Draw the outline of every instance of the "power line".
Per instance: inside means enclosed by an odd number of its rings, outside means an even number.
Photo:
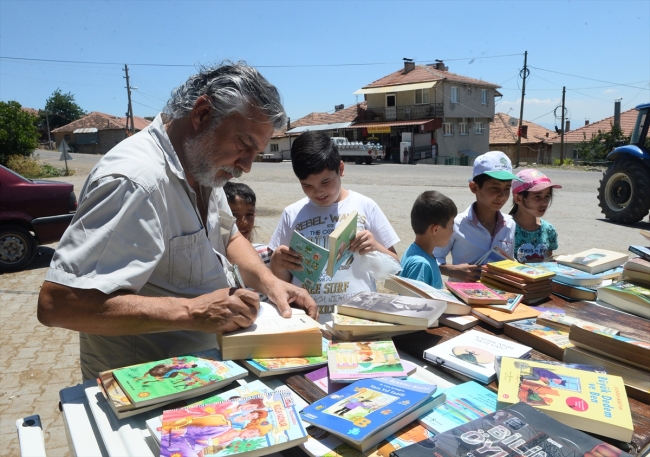
[[[567,76],[594,81],[613,85],[620,86],[630,87],[635,89],[639,89],[639,87],[629,85],[625,84],[615,83],[610,81],[606,81],[592,78],[584,77],[570,74],[551,70],[544,69],[537,67],[531,66],[529,67],[534,69],[562,75]],[[649,88],[645,90],[650,90]],[[646,88],[641,88],[644,89]]]

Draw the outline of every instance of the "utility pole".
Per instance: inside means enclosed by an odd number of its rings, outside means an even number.
[[[564,163],[564,95],[566,92],[566,86],[562,86],[562,124],[561,122],[562,129],[560,135],[560,166],[565,164]]]
[[[519,167],[520,163],[521,140],[522,136],[522,128],[524,107],[525,87],[526,83],[526,79],[528,75],[527,62],[527,51],[525,51],[524,58],[524,67],[522,71],[522,77],[523,81],[522,86],[522,91],[520,111],[518,133],[517,143],[516,160],[516,167]]]
[[[125,77],[126,81],[126,84],[128,100],[128,117],[130,118],[131,126],[131,133],[134,134],[135,132],[133,116],[132,104],[131,99],[131,87],[129,82],[128,67],[125,63],[125,65],[124,69],[125,73],[124,79]]]
[[[46,124],[48,136],[48,150],[51,150],[51,136],[49,124],[49,115],[48,111],[45,111],[46,117]]]

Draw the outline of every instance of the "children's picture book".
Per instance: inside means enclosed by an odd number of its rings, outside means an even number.
[[[491,308],[510,313],[514,312],[518,305],[523,301],[524,295],[512,292],[505,291],[500,289],[490,287],[493,291],[503,298],[507,300],[507,304],[488,304],[487,306]]]
[[[357,231],[357,226],[358,216],[356,211],[353,211],[343,219],[340,219],[335,229],[329,236],[329,248],[327,270],[328,276],[333,277],[335,272],[343,265],[350,261],[353,254],[349,249],[351,241],[355,238]]]
[[[359,379],[383,377],[406,377],[407,373],[401,363],[399,355],[392,340],[383,341],[349,342],[330,342],[328,353],[328,365],[330,379],[335,382],[352,382]]]
[[[445,283],[446,287],[459,298],[464,302],[470,305],[482,305],[484,306],[494,304],[507,305],[508,299],[500,295],[482,283],[475,282],[471,283],[455,282],[450,281]]]
[[[392,452],[391,457],[418,457],[427,456],[448,457],[487,456],[517,457],[521,456],[590,457],[631,457],[630,455],[611,445],[562,423],[537,410],[523,401],[445,432],[433,436],[433,450],[428,443],[422,447],[417,444]]]
[[[371,292],[361,292],[338,305],[337,314],[389,323],[418,326],[421,330],[430,327],[447,308],[447,303],[443,301]]]
[[[496,377],[494,362],[496,356],[508,356],[522,358],[529,357],[531,348],[493,335],[474,330],[470,330],[424,351],[423,357],[434,364],[460,373],[486,384],[492,382]]]
[[[638,256],[647,261],[650,261],[650,247],[643,246],[639,245],[629,245],[628,250]]]
[[[215,390],[247,375],[247,371],[232,361],[222,361],[218,351],[215,349],[192,354],[150,362],[113,370],[113,375],[130,401],[136,408],[176,399],[186,398]]]
[[[492,269],[516,276],[524,279],[529,282],[535,282],[549,279],[555,276],[556,274],[546,269],[535,266],[523,264],[513,260],[504,260],[502,261],[489,263],[487,264],[488,270]]]
[[[592,248],[574,255],[561,255],[556,258],[557,263],[569,266],[586,272],[592,274],[596,274],[623,265],[628,259],[628,255],[599,248]]]
[[[497,394],[473,381],[464,383],[459,384],[445,390],[446,400],[429,413],[419,418],[418,422],[429,430],[437,434],[450,430],[458,426],[487,415],[496,411],[497,403]]]
[[[582,348],[635,366],[650,372],[650,346],[650,342],[635,339],[621,335],[614,335],[599,331],[586,329],[576,326],[572,326],[569,333],[569,338],[574,345]],[[650,373],[648,375],[650,380]]]
[[[297,411],[292,394],[287,388],[251,396],[231,399],[226,401],[166,411],[163,414],[160,448],[160,455],[165,457],[208,456],[220,457],[233,455],[262,456],[304,443],[307,439],[307,434]]]
[[[485,253],[476,263],[476,265],[483,265],[488,263],[500,261],[505,260],[514,260],[510,255],[497,246],[493,246],[490,250]]]
[[[476,317],[471,315],[459,316],[443,314],[439,319],[439,323],[460,331],[464,331],[477,325],[480,321]]]
[[[437,386],[433,385],[389,378],[362,379],[306,407],[302,413],[303,420],[333,434],[352,447],[363,452],[414,420],[419,415],[444,401],[444,394],[438,394],[435,398],[431,397],[436,393]]]
[[[506,312],[488,307],[477,306],[473,307],[472,314],[481,320],[496,328],[504,328],[505,323],[525,319],[535,318],[541,314],[535,308],[520,303],[515,310],[511,312]]]
[[[222,354],[223,358],[232,360],[264,358],[295,357],[316,357],[322,355],[322,336],[319,323],[311,318],[301,309],[293,308],[291,318],[286,318],[280,315],[276,306],[266,302],[261,302],[256,321],[248,327],[230,333],[222,334],[218,333],[216,338]]]
[[[322,353],[320,356],[298,357],[288,357],[274,358],[254,359],[244,360],[243,363],[248,369],[259,377],[264,377],[277,375],[292,372],[308,370],[318,366],[327,364],[327,354],[329,343],[328,339],[322,338]]]
[[[318,282],[320,277],[326,266],[329,256],[329,251],[304,237],[298,231],[294,231],[291,238],[289,247],[295,251],[300,255],[302,262],[302,270],[295,270],[290,273],[304,284],[312,288]]]
[[[528,404],[568,426],[584,431],[627,442],[631,441],[634,431],[631,414],[623,380],[617,376],[574,369],[558,365],[550,366],[541,362],[504,357],[501,360],[501,370],[499,378],[498,401],[499,409],[521,402]]]
[[[326,394],[331,394],[339,390],[348,385],[348,383],[342,383],[332,382],[329,377],[328,367],[325,366],[309,373],[305,374],[305,378],[314,384]]]
[[[446,289],[437,289],[423,282],[414,279],[406,278],[394,275],[391,275],[385,280],[384,287],[401,295],[432,299],[446,301],[447,307],[445,314],[456,315],[466,315],[470,313],[471,308]]]
[[[533,362],[539,363],[552,366],[561,366],[574,369],[588,371],[596,373],[607,374],[608,372],[604,366],[599,365],[595,364],[573,363],[562,362],[558,361],[544,360],[527,359]],[[498,378],[500,376],[501,368],[501,362],[504,357],[498,356],[495,359],[495,369]],[[519,359],[523,362],[527,360]]]
[[[615,307],[635,315],[650,319],[650,287],[645,287],[624,281],[619,281],[611,285],[599,288],[597,294],[598,299],[603,301]]]
[[[589,330],[596,330],[611,334],[618,334],[621,332],[616,329],[608,327],[571,316],[567,316],[564,312],[560,313],[549,311],[541,313],[537,318],[535,323],[557,329],[568,333],[570,330],[572,325],[576,325]]]
[[[517,321],[509,322],[504,324],[504,334],[538,351],[560,360],[562,359],[565,348],[573,346],[568,337],[568,332],[560,330],[536,323],[536,319],[523,319]]]
[[[192,406],[222,402],[234,397],[245,397],[257,395],[274,390],[265,385],[262,381],[256,380],[218,394],[212,395],[197,401],[182,406]],[[147,428],[158,444],[160,443],[161,437],[163,415],[162,414],[146,421]]]
[[[558,281],[562,283],[577,286],[586,286],[599,285],[603,279],[598,276],[590,274],[572,267],[554,262],[542,262],[540,263],[535,263],[536,268],[537,267],[543,268],[555,273],[554,280]]]

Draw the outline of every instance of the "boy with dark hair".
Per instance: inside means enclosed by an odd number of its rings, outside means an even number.
[[[446,246],[434,249],[434,254],[443,274],[460,281],[474,282],[480,278],[481,266],[476,264],[492,247],[497,246],[512,257],[514,249],[514,237],[516,225],[511,216],[501,213],[501,209],[509,198],[512,180],[521,180],[513,174],[510,159],[502,151],[490,151],[476,158],[473,168],[473,176],[469,183],[469,190],[476,195],[476,201],[466,210],[455,217],[452,238]],[[446,258],[450,252],[452,257],[452,265],[447,265]]]
[[[271,269],[275,275],[284,280],[305,287],[318,305],[321,324],[328,321],[337,304],[362,291],[376,291],[374,279],[368,271],[362,271],[355,261],[341,267],[331,279],[324,271],[317,283],[310,287],[301,284],[291,273],[302,267],[299,254],[288,247],[294,229],[318,245],[328,248],[329,236],[338,223],[354,211],[358,212],[357,236],[350,242],[350,249],[361,254],[378,251],[388,254],[398,260],[394,247],[399,239],[383,212],[373,200],[356,192],[345,189],[341,183],[345,168],[337,148],[326,133],[321,131],[308,131],[299,136],[293,144],[291,150],[292,167],[307,197],[285,208],[269,244],[272,251]]]
[[[443,284],[440,269],[435,258],[432,254],[434,248],[446,246],[453,234],[454,220],[457,214],[457,208],[453,201],[444,195],[436,191],[426,191],[416,199],[411,212],[411,225],[415,235],[415,240],[405,252],[401,260],[402,270],[399,276],[418,280],[426,283],[438,289],[443,289]]]

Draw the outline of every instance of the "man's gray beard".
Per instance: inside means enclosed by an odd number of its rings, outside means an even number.
[[[184,151],[187,170],[194,180],[202,186],[213,188],[222,187],[228,182],[227,178],[218,176],[219,171],[223,171],[238,179],[242,174],[242,170],[236,167],[228,166],[217,167],[213,163],[214,160],[220,158],[220,154],[209,152],[214,150],[212,141],[213,131],[207,131],[193,138],[186,140],[184,144]]]

